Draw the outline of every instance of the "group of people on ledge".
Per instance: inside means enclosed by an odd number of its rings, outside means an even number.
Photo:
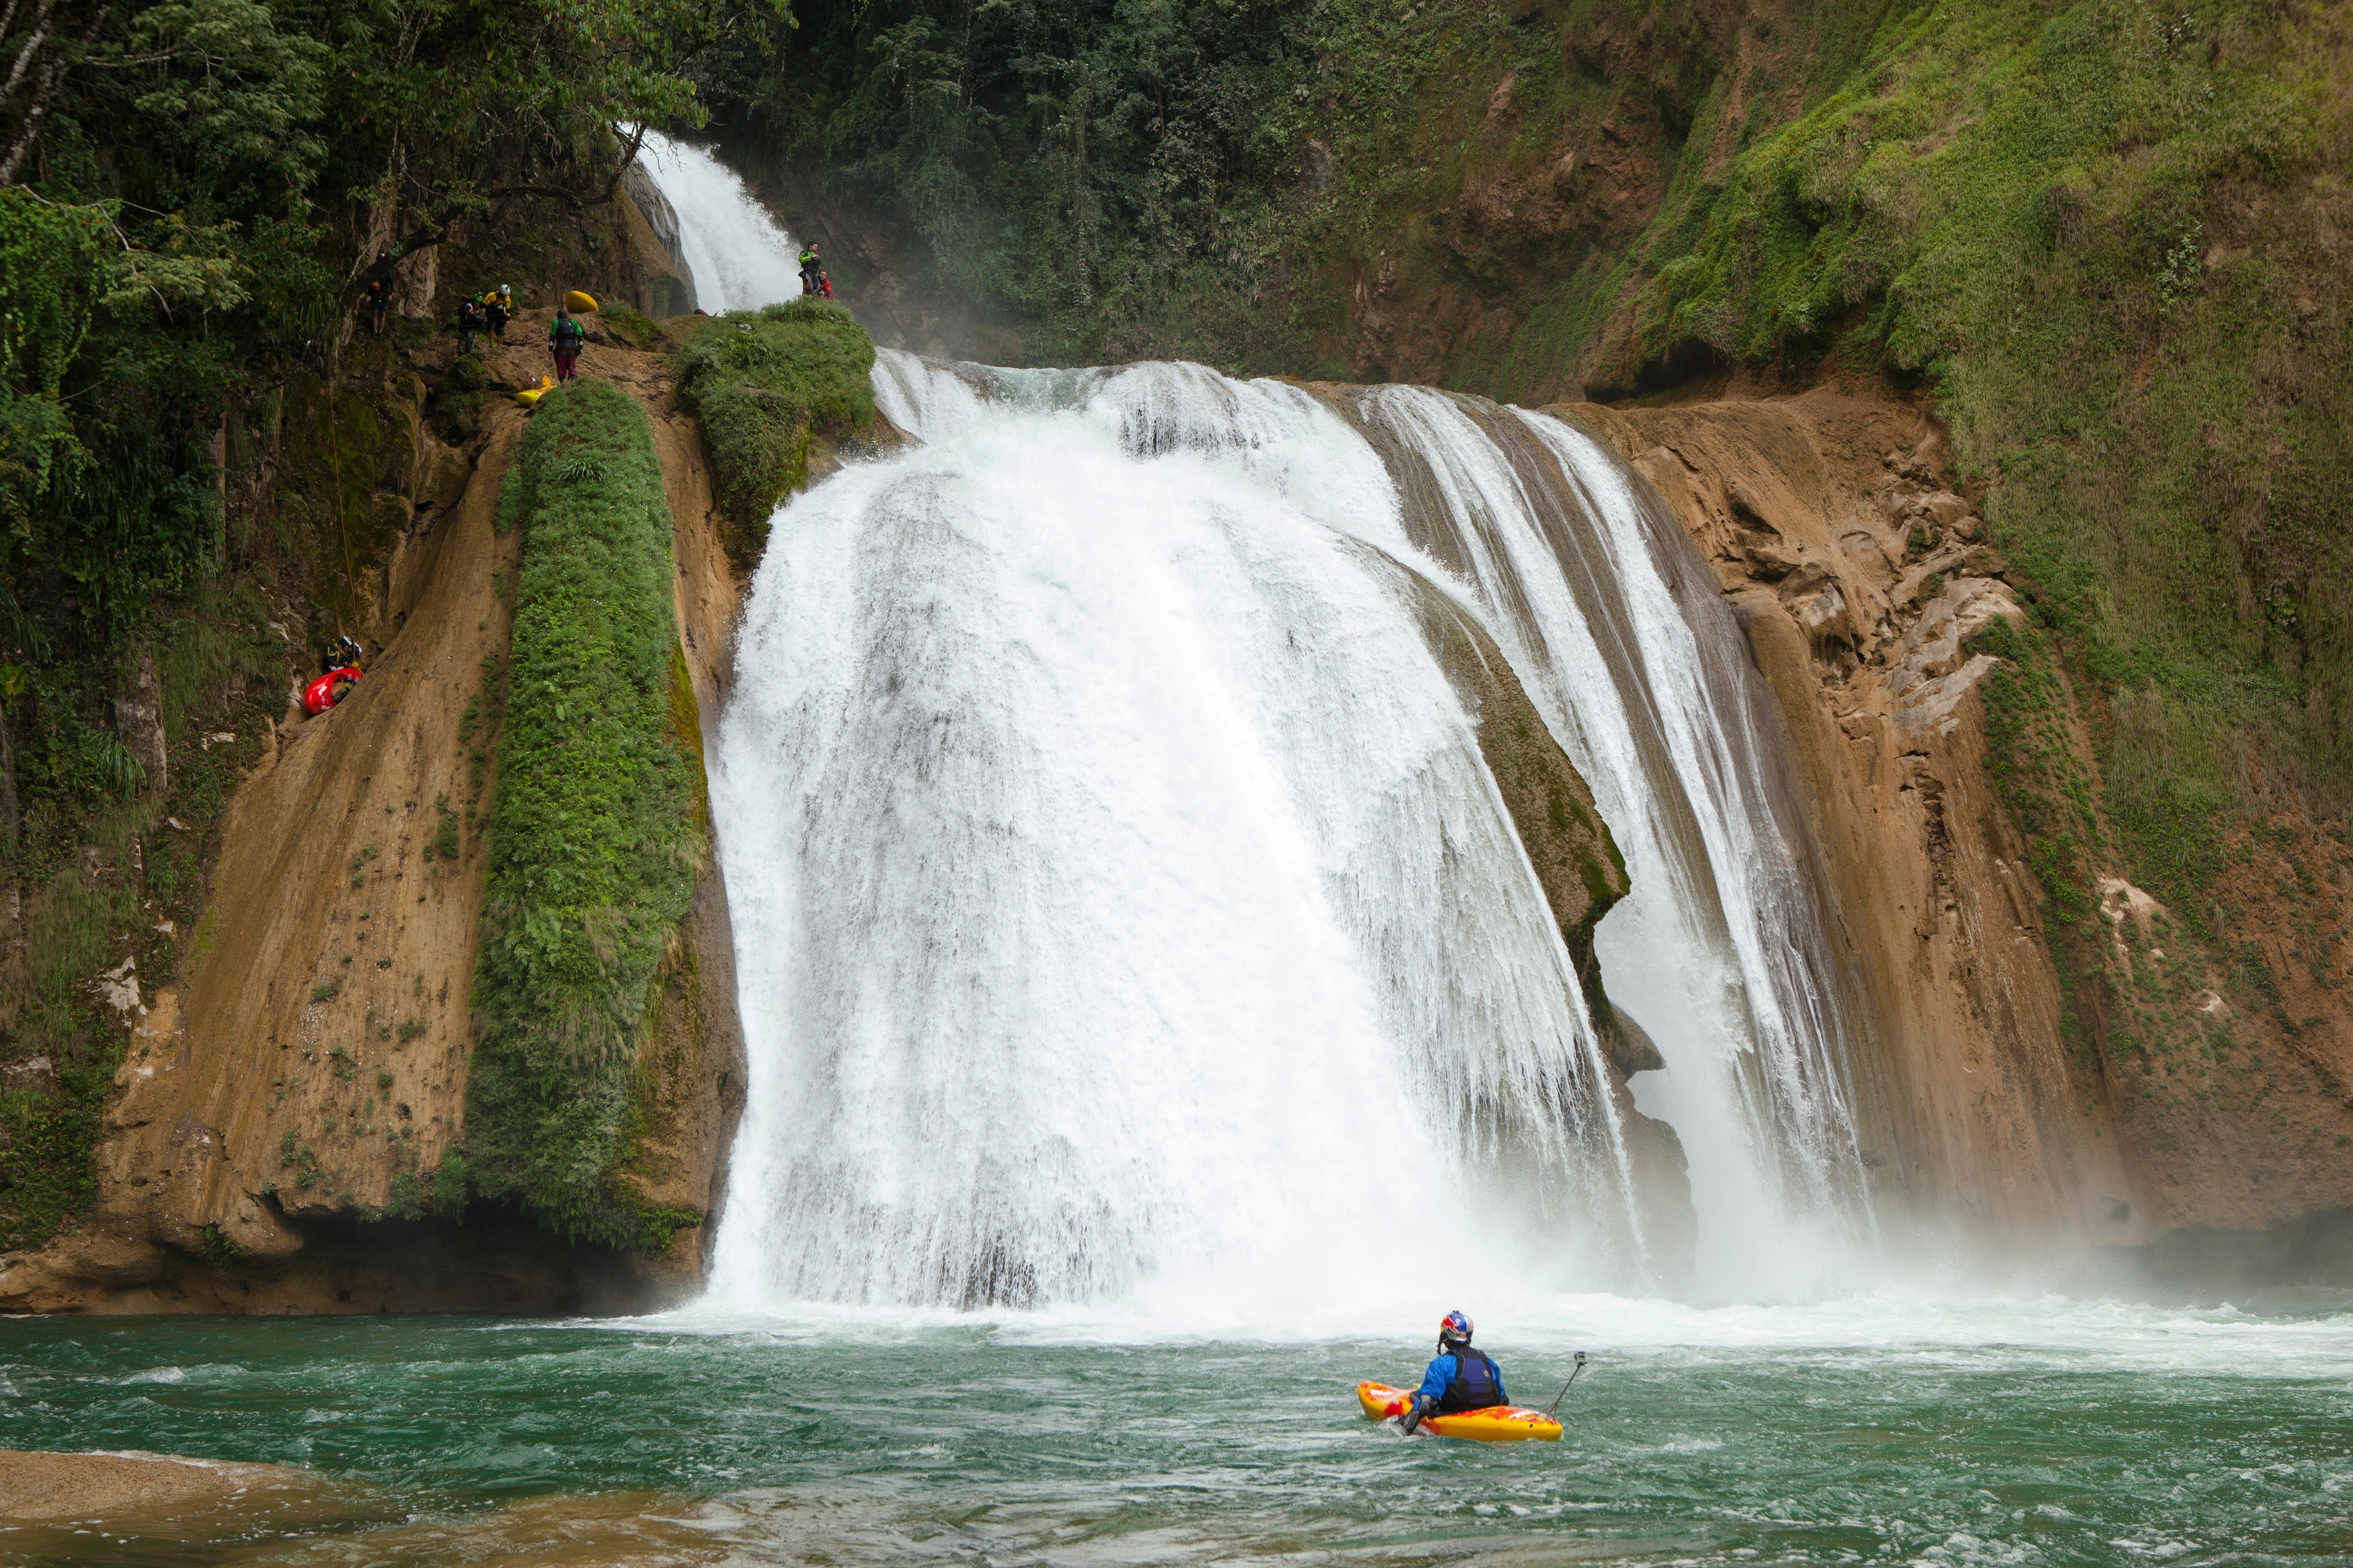
[[[502,284],[460,299],[456,323],[460,355],[474,353],[478,336],[486,335],[494,342],[504,343],[507,324],[515,312],[512,284]],[[560,303],[550,330],[550,346],[558,384],[573,380],[586,332],[566,303]],[[798,256],[801,293],[830,300],[834,294],[828,273],[823,268],[816,242],[807,243]],[[393,289],[388,278],[379,278],[366,285],[362,301],[375,336],[385,334]]]
[[[515,313],[512,285],[503,283],[460,299],[457,319],[459,354],[474,353],[478,336],[486,335],[493,342],[505,343],[507,325]],[[586,341],[586,331],[566,302],[562,302],[551,325],[549,342],[557,383],[568,382],[575,376],[578,358]],[[369,286],[366,300],[377,334],[383,331],[383,319],[389,294],[389,285],[381,280]]]
[[[798,257],[800,289],[804,296],[815,295],[826,299],[833,298],[833,289],[828,273],[823,269],[817,242],[811,241],[805,245]]]
[[[512,285],[501,284],[494,288],[461,299],[459,309],[458,326],[460,353],[472,353],[476,334],[487,332],[493,342],[504,342],[507,322],[514,312]]]

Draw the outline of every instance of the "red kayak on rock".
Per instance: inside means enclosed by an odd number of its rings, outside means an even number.
[[[356,664],[332,668],[314,679],[305,689],[302,701],[306,714],[314,716],[322,713],[343,700],[364,673]]]

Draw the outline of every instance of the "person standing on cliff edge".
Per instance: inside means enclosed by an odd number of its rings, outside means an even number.
[[[817,244],[813,240],[806,244],[798,258],[801,293],[807,295],[819,292],[819,281],[821,265]]]

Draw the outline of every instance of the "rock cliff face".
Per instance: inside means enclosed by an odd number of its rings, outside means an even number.
[[[2232,912],[2175,910],[2110,871],[2080,908],[2035,847],[2019,782],[2035,757],[2087,760],[2074,784],[2087,822],[2105,810],[2098,761],[2117,728],[2110,704],[2013,633],[2031,615],[1924,408],[1882,384],[1828,382],[1795,395],[1552,410],[1609,441],[1657,491],[1715,575],[1785,719],[1838,932],[1869,1015],[1853,1070],[1866,1158],[1884,1212],[2004,1246],[2143,1247],[2155,1266],[2294,1278],[2345,1250],[2338,1215],[2353,1199],[2353,1015],[2337,985],[2353,856],[2279,789],[2262,825],[2211,846]],[[387,427],[398,470],[380,570],[360,574],[356,613],[381,655],[351,700],[315,721],[290,711],[230,804],[206,912],[184,942],[181,978],[154,991],[127,966],[103,982],[131,1038],[100,1147],[95,1211],[59,1242],[0,1267],[0,1307],[23,1310],[615,1310],[664,1300],[697,1279],[710,1225],[686,1225],[659,1258],[597,1256],[479,1213],[451,1224],[449,1164],[466,1091],[468,997],[483,894],[482,826],[495,762],[517,554],[492,513],[524,415],[492,396],[467,443],[442,443],[414,377]],[[710,1216],[719,1205],[744,1084],[725,895],[715,862],[703,867],[645,1047],[646,1119],[623,1177],[648,1207]],[[1462,693],[1573,956],[1591,978],[1593,924],[1625,890],[1625,874],[1590,799],[1483,632],[1421,583],[1429,634]],[[663,362],[600,329],[583,367],[631,391],[649,411],[673,522],[680,644],[706,741],[724,703],[741,589],[697,430],[677,405]],[[1693,1235],[1682,1152],[1672,1130],[1634,1114],[1625,1078],[1659,1064],[1638,1030],[1601,1022],[1664,1279],[1680,1273]],[[541,317],[485,356],[493,384],[533,380]]]
[[[1948,487],[1942,434],[1915,404],[1882,387],[1822,385],[1797,395],[1621,408],[1577,404],[1555,410],[1611,441],[1667,501],[1714,570],[1788,721],[1845,944],[1864,984],[1877,1047],[1858,1066],[1870,1159],[1883,1194],[1926,1219],[2012,1242],[2137,1246],[2185,1226],[2243,1230],[2291,1224],[2351,1201],[2353,1016],[2327,966],[2347,929],[2345,847],[2289,810],[2224,852],[2237,863],[2258,968],[2233,985],[2211,952],[2147,894],[2113,874],[2102,879],[2092,963],[2063,974],[2073,940],[1996,776],[2023,721],[2032,744],[2095,760],[2106,721],[2098,698],[2045,668],[2042,704],[2021,721],[2020,650],[1998,632],[2026,616],[1969,499]],[[2096,772],[2082,781],[2089,807],[2101,789]]]
[[[40,1310],[375,1310],[379,1308],[614,1306],[654,1300],[698,1279],[705,1226],[687,1225],[656,1259],[588,1256],[498,1224],[450,1225],[470,1045],[469,1006],[484,890],[482,847],[512,611],[518,539],[495,532],[495,500],[525,414],[502,396],[487,404],[477,443],[451,449],[414,419],[406,492],[419,499],[390,552],[365,641],[383,645],[353,694],[329,713],[305,721],[292,692],[284,722],[230,803],[206,916],[188,940],[180,983],[143,997],[128,973],[115,984],[132,1035],[99,1151],[95,1211],[61,1240],[0,1268],[0,1307]],[[707,1216],[717,1201],[744,1082],[724,892],[714,859],[702,869],[691,913],[662,976],[658,1022],[645,1054],[646,1122],[626,1177],[650,1205]],[[633,392],[650,412],[673,519],[681,648],[706,730],[721,709],[739,601],[694,425],[672,407],[662,362],[599,331],[581,366]],[[548,312],[528,312],[484,358],[492,385],[531,383]]]

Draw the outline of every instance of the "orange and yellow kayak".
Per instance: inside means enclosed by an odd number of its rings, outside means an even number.
[[[1517,1406],[1499,1405],[1431,1417],[1421,1422],[1419,1429],[1445,1436],[1491,1442],[1535,1440],[1555,1441],[1562,1435],[1561,1424],[1539,1411]],[[1357,1384],[1358,1397],[1367,1418],[1377,1420],[1401,1416],[1407,1408],[1408,1392],[1367,1380]]]

